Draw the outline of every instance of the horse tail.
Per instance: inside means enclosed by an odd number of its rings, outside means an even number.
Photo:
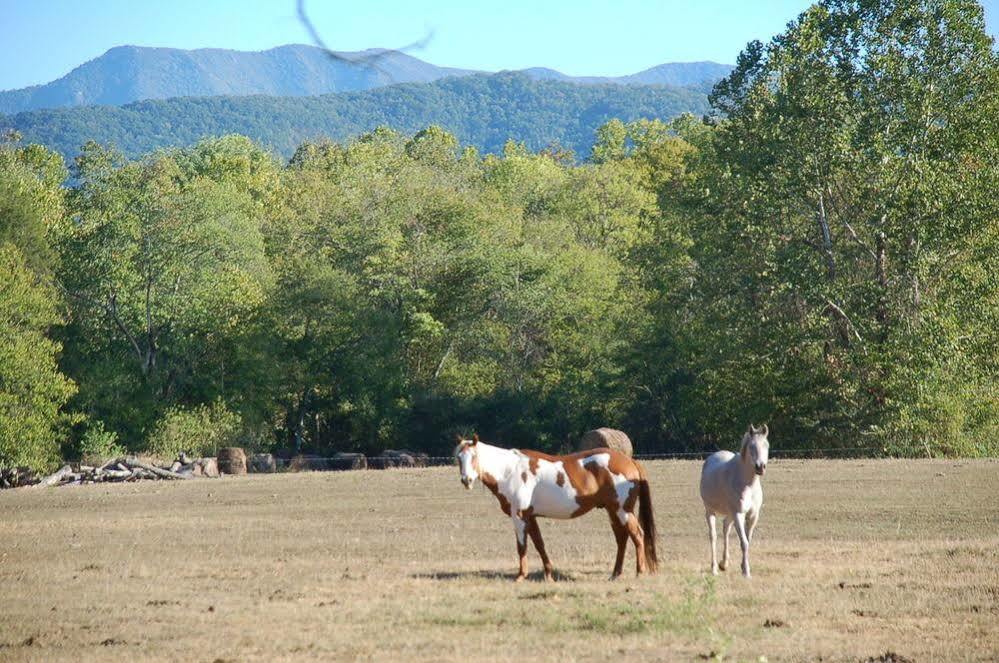
[[[644,534],[644,549],[649,572],[656,573],[658,569],[658,562],[656,546],[657,534],[652,503],[647,475],[643,466],[635,460],[639,475],[639,521]]]

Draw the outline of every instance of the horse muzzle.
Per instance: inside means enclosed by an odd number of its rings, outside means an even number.
[[[756,475],[761,476],[765,475],[766,468],[766,464],[757,464],[755,467],[755,471]]]
[[[462,477],[461,480],[462,483],[467,490],[471,490],[472,486],[474,482],[474,479],[466,477]]]

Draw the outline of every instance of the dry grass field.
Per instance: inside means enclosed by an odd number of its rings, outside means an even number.
[[[560,578],[555,584],[540,581],[538,557],[531,550],[532,581],[513,584],[516,561],[513,529],[487,490],[464,491],[455,468],[271,475],[208,480],[16,490],[0,492],[0,660],[118,659],[229,660],[319,659],[668,660],[891,660],[996,660],[999,656],[999,461],[795,461],[775,459],[766,475],[764,511],[754,544],[752,581],[731,570],[714,579],[707,572],[709,550],[696,487],[698,462],[649,462],[664,565],[659,576],[608,581],[615,546],[606,516],[598,512],[572,522],[542,521],[542,531]]]

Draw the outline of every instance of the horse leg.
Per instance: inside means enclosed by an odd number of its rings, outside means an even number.
[[[711,551],[711,571],[713,575],[718,575],[718,566],[716,554],[716,517],[714,513],[708,512],[706,517],[708,528]]]
[[[746,532],[745,517],[745,513],[737,513],[735,516],[735,525],[736,531],[739,537],[742,549],[742,573],[747,578],[751,577],[749,558],[749,540]]]
[[[751,542],[753,538],[753,534],[759,518],[760,513],[759,508],[747,513],[747,539]]]
[[[545,581],[553,581],[553,568],[549,558],[547,555],[536,517],[531,516],[527,523],[527,530],[535,547],[541,558],[544,568]]]
[[[723,571],[727,569],[729,560],[729,537],[732,529],[733,523],[732,519],[728,517],[725,517],[723,523],[723,558],[720,564],[719,568]]]
[[[527,577],[527,525],[524,520],[515,515],[512,518],[515,531],[517,543],[517,549],[519,557],[519,573],[514,582],[519,582],[523,580]]]
[[[636,575],[643,575],[646,571],[646,561],[644,547],[644,534],[635,513],[625,512],[622,508],[618,514],[625,514],[627,532],[631,539],[636,549],[637,564]]]
[[[627,528],[621,523],[617,514],[612,510],[608,508],[608,514],[610,518],[612,529],[614,533],[617,545],[617,552],[615,564],[611,579],[615,579],[620,576],[622,572],[627,543],[629,537]]]

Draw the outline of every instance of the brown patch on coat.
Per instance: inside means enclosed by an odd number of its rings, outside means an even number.
[[[537,475],[538,468],[539,464],[539,458],[532,455],[528,454],[529,456],[529,469],[532,475]]]
[[[565,474],[561,471],[557,473],[556,480],[556,484],[560,487],[564,486],[565,480]]]
[[[507,516],[511,515],[511,505],[507,498],[498,489],[498,483],[494,477],[487,472],[480,472],[480,478],[482,482],[497,498],[503,511]]]
[[[526,471],[522,471],[521,476],[522,482],[526,483],[527,481],[527,473]]]
[[[635,461],[618,451],[606,448],[599,448],[565,455],[557,456],[531,450],[520,450],[524,455],[528,456],[532,473],[536,473],[540,459],[552,462],[562,462],[565,474],[576,493],[576,500],[580,507],[572,514],[573,518],[582,515],[595,508],[610,508],[616,511],[620,506],[617,498],[617,494],[611,474],[621,475],[635,484],[625,503],[633,507],[638,495],[637,483],[642,475]],[[599,454],[609,454],[608,468],[593,463],[584,467],[580,465],[580,461]],[[564,480],[558,485],[564,485]]]
[[[611,470],[595,463],[585,465],[585,470],[592,475],[598,488],[595,492],[586,495],[578,494],[576,500],[579,506],[575,515],[585,513],[594,508],[606,508],[616,511],[620,508],[617,491],[615,487]]]

